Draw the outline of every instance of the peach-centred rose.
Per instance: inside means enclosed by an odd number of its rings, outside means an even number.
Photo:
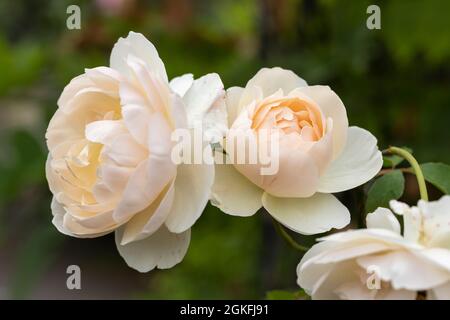
[[[403,217],[403,235],[399,221],[388,208],[379,208],[372,213],[368,214],[366,219],[367,229],[345,231],[323,238],[305,254],[297,268],[298,283],[314,299],[413,299],[421,298],[432,299],[450,299],[450,196],[443,196],[440,200],[428,202],[420,200],[417,206],[410,207],[406,204],[396,201],[391,201],[390,206],[393,211]]]
[[[272,174],[262,174],[263,162],[243,163],[232,160],[233,164],[216,165],[216,177],[212,192],[212,203],[228,214],[242,216],[250,216],[263,206],[275,219],[292,230],[305,234],[314,234],[324,232],[333,228],[342,228],[350,222],[350,213],[331,193],[347,190],[363,184],[375,176],[382,166],[382,156],[377,147],[377,140],[371,133],[358,127],[349,127],[345,106],[337,95],[327,86],[308,86],[306,82],[291,71],[278,68],[263,68],[248,82],[245,88],[233,87],[227,90],[226,97],[229,130],[223,144],[226,154],[235,154],[234,150],[227,149],[235,139],[244,133],[251,133],[247,138],[248,145],[255,144],[259,147],[270,140],[260,139],[258,134],[262,131],[277,138],[278,152],[270,154],[278,164],[278,170]]]
[[[46,169],[47,178],[54,197],[52,202],[53,224],[63,233],[77,237],[95,237],[114,232],[119,252],[130,266],[143,272],[156,268],[169,268],[181,261],[186,253],[190,239],[190,228],[200,216],[208,200],[214,177],[214,166],[206,164],[193,165],[175,164],[170,159],[173,143],[171,133],[177,129],[201,125],[217,133],[215,122],[221,124],[213,115],[225,114],[223,85],[217,74],[209,74],[195,81],[191,73],[174,79],[169,83],[164,65],[153,45],[141,34],[130,32],[128,37],[119,39],[112,50],[109,67],[99,67],[87,70],[67,85],[58,101],[58,108],[50,122],[46,135],[49,154]]]

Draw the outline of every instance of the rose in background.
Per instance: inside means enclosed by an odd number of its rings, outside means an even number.
[[[337,95],[328,86],[308,86],[306,82],[291,71],[278,68],[263,68],[248,82],[245,88],[233,87],[227,90],[226,96],[229,130],[223,145],[226,153],[232,153],[226,147],[243,132],[252,132],[253,136],[246,138],[249,144],[262,142],[257,138],[258,132],[264,130],[279,137],[279,149],[278,155],[279,169],[275,174],[267,175],[261,174],[262,164],[236,163],[225,165],[216,165],[216,176],[212,194],[212,203],[226,213],[239,216],[251,216],[263,207],[279,222],[294,231],[304,234],[315,234],[325,232],[333,228],[342,228],[350,222],[350,213],[331,193],[349,190],[366,182],[376,175],[382,165],[382,157],[377,147],[377,140],[371,133],[358,127],[349,127],[345,106]]]
[[[84,238],[101,236],[115,231],[117,248],[127,264],[143,273],[154,268],[169,268],[180,262],[186,253],[190,239],[190,228],[200,216],[207,203],[214,176],[214,166],[206,164],[192,165],[175,165],[171,160],[172,141],[171,134],[176,128],[190,128],[199,121],[209,128],[213,128],[214,124],[208,125],[209,112],[218,113],[223,109],[223,85],[217,74],[210,74],[194,81],[192,75],[185,75],[168,82],[165,67],[154,46],[141,34],[130,32],[127,38],[120,38],[111,52],[110,68],[102,67],[87,70],[67,85],[58,101],[58,108],[50,122],[46,135],[49,152],[46,168],[47,181],[54,196],[52,202],[53,222],[60,232],[72,236]]]
[[[390,207],[395,213],[403,217],[404,230],[402,235],[400,223],[388,208],[380,208],[366,216],[367,229],[353,230],[339,233],[323,238],[305,254],[297,268],[298,284],[314,299],[415,299],[419,298],[434,299],[450,299],[450,196],[445,195],[439,200],[430,202],[419,200],[418,205],[411,207],[402,202],[390,201]],[[379,288],[371,288],[368,283],[377,284],[371,280],[379,280]],[[372,274],[376,279],[368,279]]]

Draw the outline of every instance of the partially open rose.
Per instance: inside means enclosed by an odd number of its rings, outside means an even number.
[[[420,200],[417,206],[410,207],[404,203],[392,200],[389,205],[393,211],[403,217],[403,235],[401,226],[394,214],[388,208],[380,208],[366,216],[367,229],[350,230],[324,237],[305,254],[297,268],[298,283],[314,299],[335,299],[358,300],[362,299],[391,300],[395,299],[410,300],[419,298],[450,300],[450,196],[443,196],[440,200],[429,202]]]
[[[96,237],[115,231],[118,250],[130,266],[140,271],[148,271],[154,268],[169,268],[181,261],[187,250],[190,239],[190,228],[200,216],[208,200],[214,174],[214,166],[205,164],[197,165],[176,165],[171,160],[172,141],[171,134],[176,128],[189,128],[192,124],[190,119],[200,119],[211,108],[221,108],[220,102],[223,97],[223,86],[218,75],[211,74],[194,81],[191,74],[175,79],[169,84],[164,65],[154,47],[143,35],[131,32],[128,37],[117,42],[111,54],[111,67],[94,68],[75,78],[66,86],[58,102],[58,108],[49,125],[46,136],[49,153],[46,172],[50,188],[54,196],[52,206],[54,225],[63,233],[78,237]],[[190,110],[203,110],[190,117]]]
[[[339,97],[328,86],[308,86],[305,81],[291,71],[278,68],[263,68],[247,84],[245,88],[234,87],[227,90],[226,101],[230,128],[224,143],[224,148],[227,154],[239,154],[238,143],[230,143],[245,132],[247,141],[244,153],[251,153],[253,143],[260,149],[263,144],[269,144],[270,138],[262,139],[259,135],[263,130],[268,137],[275,137],[278,144],[278,150],[269,154],[278,165],[278,170],[270,175],[262,174],[262,169],[268,165],[261,162],[251,163],[238,163],[238,156],[232,159],[233,165],[216,165],[216,177],[212,195],[212,203],[228,214],[243,216],[253,215],[262,205],[278,221],[294,231],[306,234],[313,234],[327,231],[331,228],[342,228],[350,222],[349,212],[331,193],[350,189],[369,181],[382,167],[382,160],[375,137],[365,130],[357,127],[349,127],[345,108]],[[244,158],[249,160],[252,155],[246,154]]]

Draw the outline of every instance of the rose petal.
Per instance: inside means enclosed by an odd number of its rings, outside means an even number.
[[[341,192],[358,186],[368,181],[378,173],[382,166],[382,156],[377,146],[377,140],[371,133],[358,127],[350,127],[348,131],[348,136],[345,148],[337,159],[332,162],[325,172],[320,178],[318,189],[319,192],[328,193]]]
[[[116,164],[120,166],[129,167],[134,168],[145,159],[147,158],[147,150],[145,149],[139,144],[136,141],[129,133],[117,135],[109,141],[112,144],[104,145],[101,153],[101,157],[112,161]]]
[[[140,33],[130,32],[126,38],[120,38],[113,47],[110,58],[110,67],[128,76],[129,70],[126,60],[130,54],[136,56],[146,63],[150,71],[157,73],[163,79],[168,82],[167,76],[164,64],[160,58],[154,45]]]
[[[146,147],[148,143],[148,119],[151,113],[151,111],[147,108],[145,106],[132,104],[127,104],[122,107],[123,120],[130,133],[133,137],[141,146]]]
[[[81,238],[93,238],[102,236],[107,234],[111,232],[115,227],[106,228],[100,229],[92,229],[84,227],[80,224],[68,214],[63,206],[57,201],[55,196],[53,196],[51,204],[51,208],[53,216],[52,223],[56,227],[58,231],[66,235]]]
[[[330,194],[325,194],[317,193],[308,198],[280,198],[272,196],[265,192],[262,199],[263,205],[272,216],[276,220],[288,228],[296,232],[307,235],[321,233],[328,231],[332,228],[341,229],[350,223],[350,214],[348,210],[337,198]]]
[[[95,121],[90,123],[86,125],[85,134],[87,139],[93,142],[104,144],[108,144],[112,142],[112,141],[116,136],[121,135],[127,133],[127,131],[122,121],[118,120],[101,120],[99,121]]]
[[[228,116],[228,127],[231,127],[238,116],[241,110],[239,104],[240,99],[244,89],[240,87],[231,87],[226,90],[225,100]]]
[[[249,80],[242,94],[240,105],[246,105],[255,98],[253,87],[259,87],[262,91],[263,98],[271,95],[280,89],[282,89],[284,93],[288,93],[294,89],[307,86],[305,81],[290,70],[286,70],[278,67],[272,68],[263,68],[259,70],[253,78]]]
[[[189,128],[203,129],[205,137],[212,142],[218,142],[226,133],[227,127],[227,114],[224,99],[224,95],[223,84],[219,76],[214,73],[212,73],[195,80],[192,85],[186,93],[183,98],[186,108],[186,112]]]
[[[255,214],[262,206],[262,200],[263,190],[258,187],[236,170],[232,164],[215,164],[215,180],[212,188],[211,203],[225,213],[232,215],[245,217]]]
[[[135,90],[135,94],[131,95],[129,100],[125,100],[125,96],[123,96],[123,89],[124,87],[121,83],[121,103],[124,105],[129,102],[143,106],[144,106],[150,110],[159,112],[165,115],[168,121],[171,121],[170,114],[171,110],[170,105],[170,94],[171,94],[169,85],[157,74],[148,69],[144,61],[130,54],[126,60],[126,61],[130,74],[130,80],[131,84],[129,86]],[[144,97],[144,103],[139,101],[139,96]],[[128,88],[129,93],[133,92],[133,89]]]
[[[367,256],[358,258],[358,264],[367,269],[370,266],[377,266],[380,278],[385,281],[389,281],[394,289],[403,289],[420,291],[429,289],[447,282],[449,278],[448,272],[438,268],[434,265],[408,251],[395,251],[380,255]]]
[[[163,159],[153,158],[154,159],[149,158],[138,165],[135,171],[131,176],[123,193],[122,198],[114,212],[113,217],[118,222],[126,221],[134,214],[143,210],[151,204],[157,197],[166,185],[175,177],[176,171],[174,164]]]
[[[401,228],[400,223],[394,215],[389,209],[383,208],[377,208],[374,212],[370,213],[366,217],[366,222],[367,228],[378,228],[390,230],[396,233],[400,234]]]
[[[289,148],[284,146],[289,146],[285,139],[281,140],[279,148],[275,148],[273,153],[269,138],[265,138],[245,128],[245,114],[238,117],[234,124],[238,127],[233,128],[228,132],[226,140],[226,147],[227,153],[233,161],[235,167],[239,172],[253,183],[270,194],[280,197],[308,197],[312,195],[316,192],[319,179],[319,170],[314,160],[314,158],[301,148],[297,147]],[[261,151],[256,147],[262,139],[267,142],[268,147],[266,153],[267,159],[265,164],[257,160],[261,155]],[[266,170],[266,174],[262,174],[262,169]]]
[[[193,78],[193,74],[189,73],[188,73],[181,76],[173,78],[170,82],[169,84],[172,90],[176,93],[181,97],[183,97],[188,90],[192,85],[194,80]]]
[[[167,190],[164,190],[153,203],[142,211],[138,213],[125,224],[121,245],[125,245],[131,242],[143,239],[157,231],[162,225],[170,212],[173,203],[174,195],[174,190],[173,183],[171,183]]]
[[[303,93],[310,97],[320,108],[326,118],[331,118],[333,121],[332,139],[333,143],[333,158],[336,159],[343,149],[346,143],[348,128],[348,121],[345,107],[338,95],[329,87],[316,85],[317,86],[306,86],[295,90]]]
[[[190,240],[190,229],[180,234],[172,233],[163,225],[154,233],[148,237],[142,240],[129,243],[124,245],[119,244],[123,237],[123,228],[119,228],[115,233],[116,244],[119,252],[129,267],[141,272],[147,272],[155,268],[164,269],[170,268],[182,261],[187,251]]]
[[[214,165],[205,163],[203,164],[182,164],[178,166],[176,179],[174,184],[175,192],[173,204],[170,212],[166,220],[165,224],[171,232],[180,233],[190,228],[201,215],[209,199],[212,185],[214,181]]]

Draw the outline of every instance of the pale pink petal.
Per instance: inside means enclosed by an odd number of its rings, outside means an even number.
[[[124,259],[128,266],[140,272],[148,272],[155,268],[164,269],[168,269],[181,262],[187,251],[190,240],[190,229],[180,234],[172,233],[163,225],[154,233],[146,238],[123,245],[120,244],[123,237],[123,227],[116,230],[115,236],[117,248],[120,254]]]
[[[129,55],[133,55],[139,58],[146,63],[146,64],[151,71],[156,73],[163,79],[168,82],[167,76],[164,64],[160,58],[154,45],[140,33],[130,32],[126,38],[121,38],[117,41],[112,50],[110,60],[110,67],[126,75],[127,75],[129,71],[126,61]]]
[[[346,144],[339,157],[332,162],[323,175],[321,175],[318,187],[318,192],[333,193],[348,190],[363,184],[373,178],[380,170],[382,166],[382,156],[377,146],[377,140],[371,133],[363,129],[356,127],[350,127],[348,130],[348,135]]]
[[[303,234],[314,234],[326,232],[333,228],[339,229],[345,227],[350,221],[350,214],[347,208],[343,205],[333,195],[317,193],[308,198],[280,198],[272,196],[265,192],[262,199],[264,208],[271,214],[273,218],[288,228],[296,232]]]
[[[366,216],[366,220],[367,228],[379,228],[393,231],[394,232],[400,234],[401,227],[399,222],[392,212],[388,209],[384,208],[377,208],[374,212],[370,213]]]
[[[332,133],[333,139],[333,157],[335,160],[342,151],[346,143],[348,128],[348,121],[345,107],[338,95],[329,87],[316,85],[317,86],[308,86],[302,87],[296,90],[305,94],[313,100],[320,108],[326,118],[331,118],[333,121],[333,128]]]

